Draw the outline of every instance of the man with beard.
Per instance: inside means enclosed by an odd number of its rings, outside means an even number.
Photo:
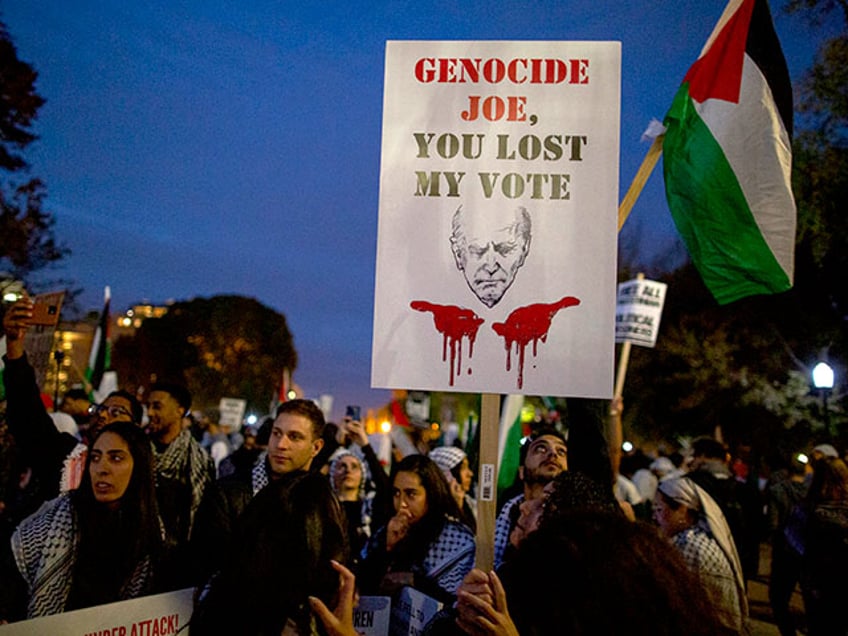
[[[568,469],[566,443],[563,435],[553,428],[542,428],[533,433],[522,446],[520,452],[520,465],[518,475],[523,484],[523,492],[505,503],[496,520],[494,551],[494,564],[496,568],[502,563],[512,532],[522,532],[517,526],[522,505],[527,509],[541,502],[544,492],[545,486],[561,473]]]

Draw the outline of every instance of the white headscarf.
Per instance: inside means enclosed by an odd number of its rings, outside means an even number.
[[[731,532],[724,515],[717,503],[706,491],[689,478],[684,476],[670,478],[660,482],[657,489],[668,497],[690,509],[698,512],[700,525],[705,525],[728,559],[735,575],[740,601],[744,614],[747,615],[748,611],[744,577],[740,559]]]

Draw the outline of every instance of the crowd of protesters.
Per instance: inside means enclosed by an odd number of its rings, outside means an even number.
[[[427,634],[746,634],[749,629],[746,583],[756,576],[760,542],[770,540],[773,552],[770,599],[781,634],[796,634],[788,598],[800,583],[809,634],[847,633],[848,620],[840,605],[848,589],[848,468],[832,445],[817,446],[805,476],[792,461],[776,462],[765,485],[736,470],[725,447],[714,439],[696,439],[686,454],[650,457],[637,453],[618,458],[604,430],[621,415],[622,403],[575,402],[565,426],[557,421],[536,423],[520,447],[517,483],[501,497],[493,538],[494,571],[475,570],[477,507],[471,452],[431,440],[404,457],[396,448],[388,465],[380,462],[361,421],[347,417],[336,426],[310,400],[285,401],[257,427],[236,432],[214,427],[203,436],[191,434],[191,394],[179,383],[158,382],[150,387],[144,406],[132,394],[119,390],[86,409],[87,395],[75,389],[64,396],[74,429],[62,429],[45,407],[24,347],[32,305],[24,298],[5,311],[3,457],[12,457],[10,483],[3,485],[0,517],[0,622],[13,622],[189,587],[195,588],[195,607],[190,626],[192,634],[356,634],[352,620],[356,594],[394,597],[408,586],[442,603],[444,609],[425,626]]]

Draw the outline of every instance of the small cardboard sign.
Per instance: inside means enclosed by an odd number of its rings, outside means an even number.
[[[642,279],[635,279],[618,285],[618,292],[616,314],[616,343],[630,342],[637,345],[648,347],[655,347],[667,287],[666,283]]]
[[[443,607],[442,603],[411,587],[406,586],[401,589],[391,609],[390,636],[419,636],[427,624]]]
[[[219,408],[220,413],[219,422],[222,425],[226,425],[236,430],[241,428],[246,408],[246,400],[242,399],[225,397],[220,399]]]
[[[356,632],[361,636],[388,636],[391,611],[391,599],[387,596],[361,596],[358,603],[353,612],[353,625]]]
[[[193,588],[139,598],[27,620],[0,626],[1,636],[42,636],[46,634],[61,634],[65,636],[172,636],[184,629],[190,620],[193,609]]]

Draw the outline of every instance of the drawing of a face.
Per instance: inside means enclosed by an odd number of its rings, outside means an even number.
[[[531,219],[529,213],[524,207],[508,210],[491,208],[475,215],[465,212],[461,205],[454,214],[450,240],[457,268],[461,270],[469,287],[482,303],[490,308],[497,304],[512,284],[529,251],[531,235]]]

